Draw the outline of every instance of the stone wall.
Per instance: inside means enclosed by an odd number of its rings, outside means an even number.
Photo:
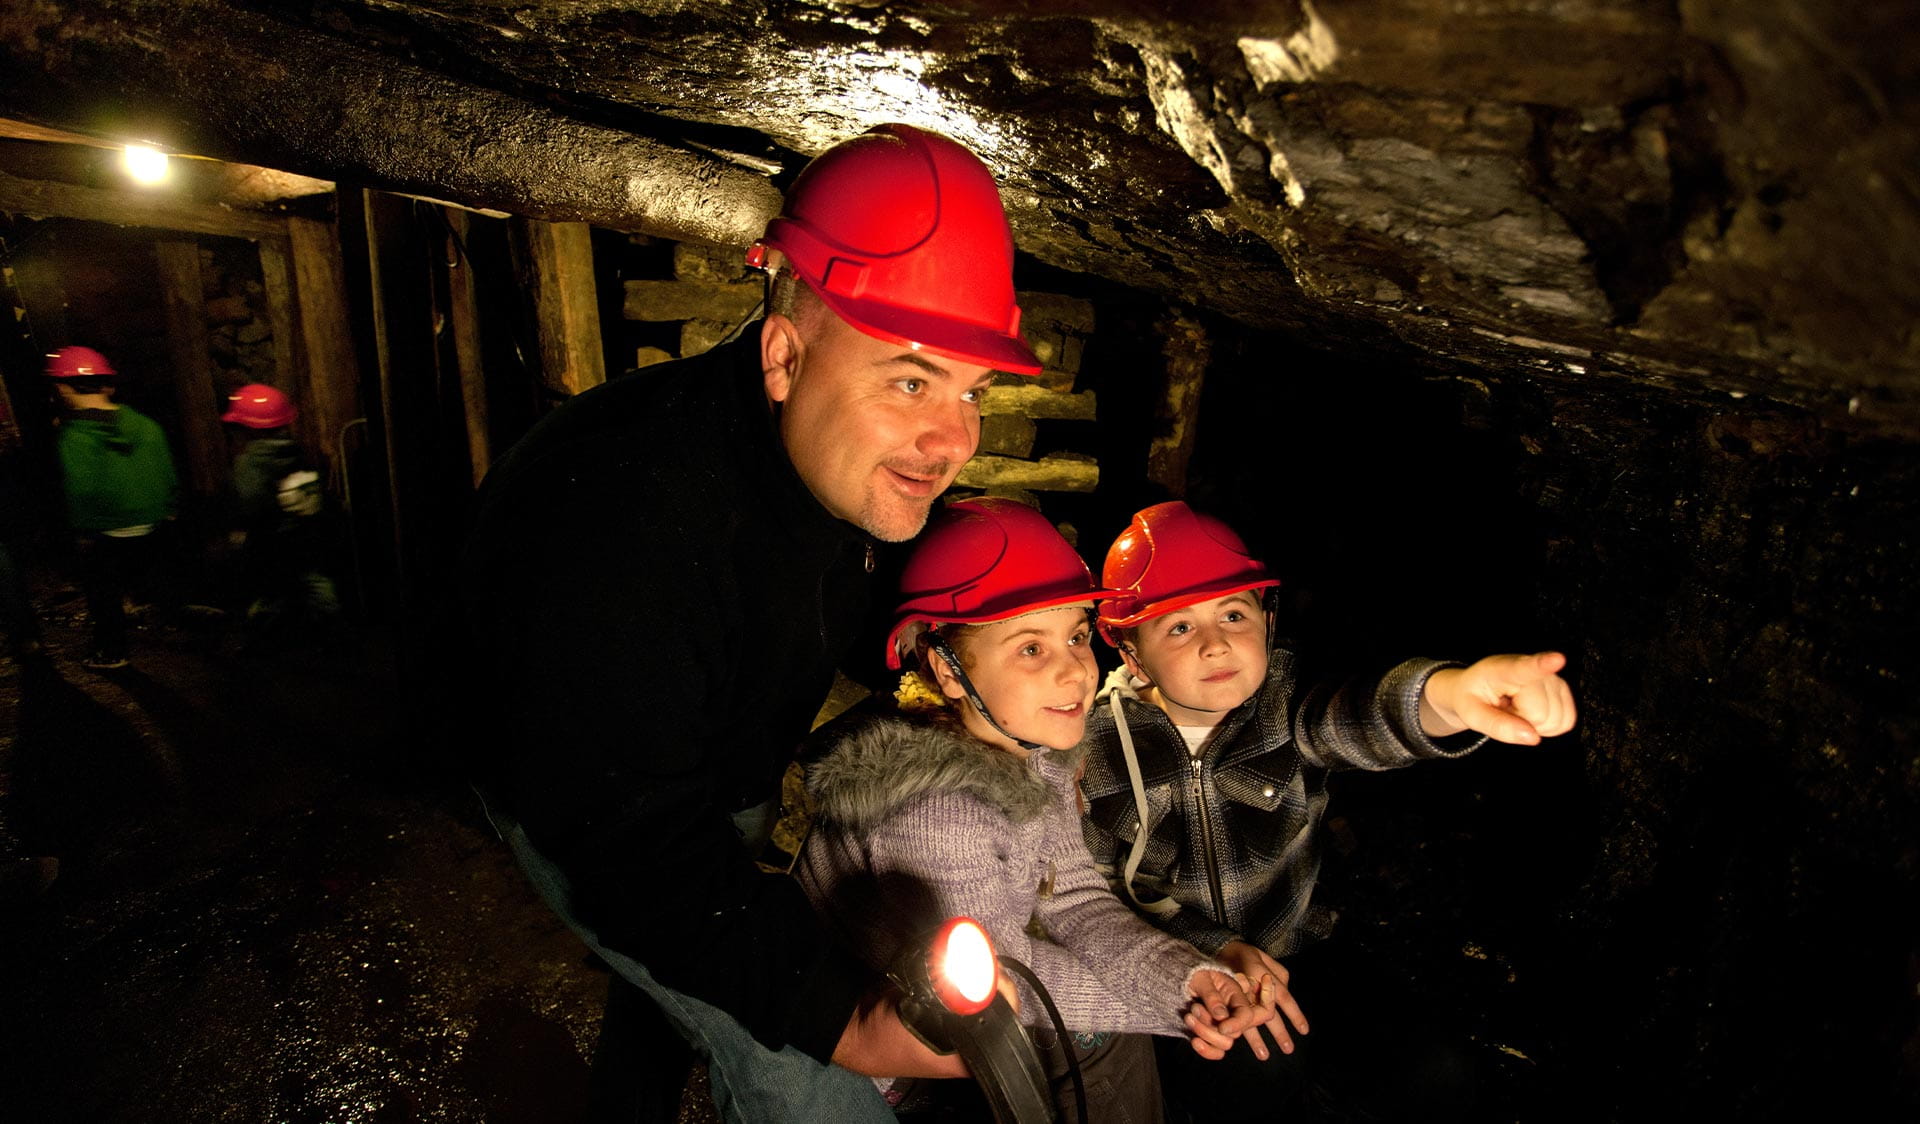
[[[218,238],[200,240],[201,272],[205,295],[212,383],[222,395],[248,383],[262,383],[287,388],[290,375],[277,371],[272,327],[261,277],[258,251],[254,243],[233,239]]]

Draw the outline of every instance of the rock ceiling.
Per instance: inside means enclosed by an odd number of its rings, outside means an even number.
[[[1920,434],[1920,42],[1904,0],[1299,0],[881,2],[630,0],[13,0],[0,7],[0,115],[103,137],[147,137],[186,151],[530,215],[721,243],[747,242],[778,202],[778,187],[811,153],[880,121],[903,120],[942,130],[976,148],[999,173],[1020,248],[1049,265],[1095,275],[1312,344],[1546,379],[1623,379],[1694,394],[1778,399],[1840,426]]]

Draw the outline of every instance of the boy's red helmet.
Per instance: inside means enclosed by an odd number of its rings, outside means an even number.
[[[117,373],[103,354],[89,347],[73,344],[49,355],[45,375],[55,378],[71,378],[112,376]]]
[[[221,415],[221,421],[257,429],[279,428],[291,424],[297,412],[286,394],[275,388],[264,384],[252,383],[241,387],[229,396],[229,409]]]
[[[1099,628],[1104,639],[1118,647],[1116,629],[1131,627],[1146,620],[1186,606],[1245,590],[1279,586],[1263,562],[1251,556],[1243,540],[1220,519],[1194,512],[1184,502],[1172,501],[1142,509],[1109,549],[1102,571],[1103,584],[1111,591],[1099,607]]]
[[[952,623],[985,624],[1048,608],[1096,599],[1107,592],[1096,587],[1089,566],[1040,512],[1016,501],[997,497],[957,501],[934,515],[902,573],[900,602],[888,638],[887,664],[895,670],[902,666],[901,642],[918,633],[911,626]]]
[[[887,124],[832,147],[809,164],[793,184],[782,211],[748,255],[750,265],[764,262],[766,248],[777,249],[841,320],[876,338],[965,362],[1021,374],[1038,374],[1042,366],[1019,333],[1020,314],[1012,284],[1013,242],[992,172],[971,152],[951,139],[904,124]]]

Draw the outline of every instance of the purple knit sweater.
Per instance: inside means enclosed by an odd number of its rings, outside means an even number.
[[[888,718],[861,722],[808,769],[807,784],[819,808],[795,872],[805,891],[832,927],[875,968],[884,969],[904,945],[953,915],[966,914],[983,923],[998,950],[1029,965],[1051,993],[1068,1027],[1080,1031],[1125,1031],[1180,1036],[1192,972],[1215,964],[1192,946],[1153,928],[1115,897],[1092,863],[1082,837],[1074,780],[1078,759],[1070,752],[1046,752],[1025,760],[938,725]],[[1036,1025],[1046,1022],[1043,1006],[1021,983],[1021,1020]]]

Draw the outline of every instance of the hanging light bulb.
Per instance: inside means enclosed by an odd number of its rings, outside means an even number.
[[[143,184],[157,184],[167,179],[169,158],[166,153],[152,146],[140,144],[127,144],[124,153],[124,161],[128,174],[136,181]]]

